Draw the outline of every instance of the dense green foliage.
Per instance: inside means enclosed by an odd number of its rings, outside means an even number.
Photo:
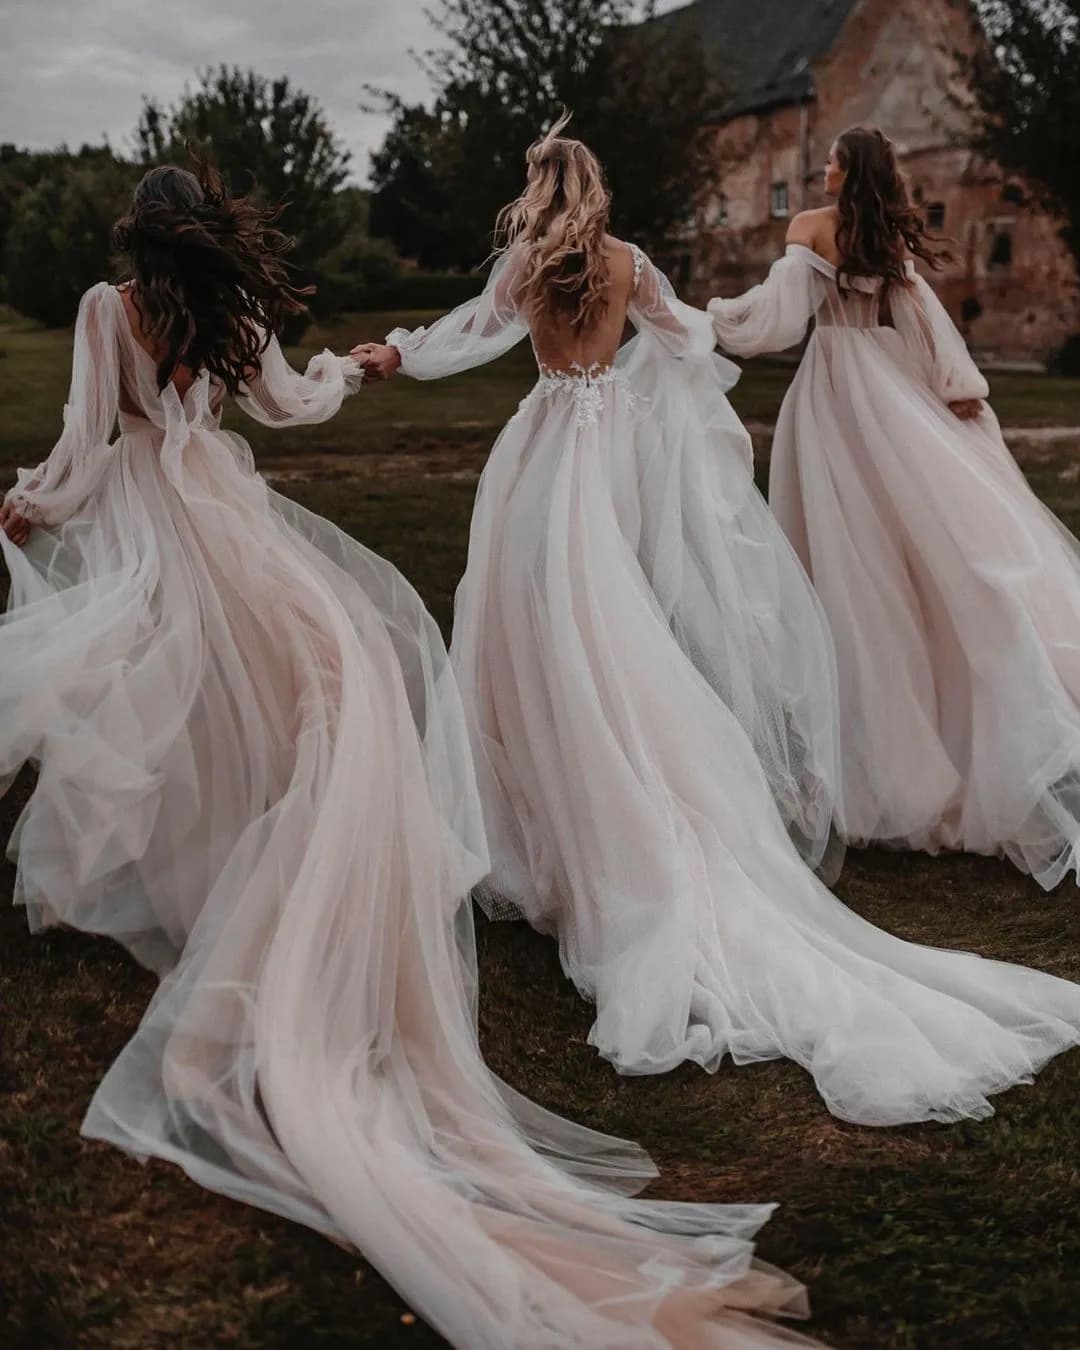
[[[979,0],[978,7],[989,41],[961,61],[963,73],[976,98],[974,144],[990,158],[1031,182],[1042,204],[1061,217],[1064,237],[1080,264],[1080,76],[1080,0]]]
[[[714,88],[699,45],[679,31],[650,23],[651,7],[628,0],[444,0],[434,17],[443,44],[422,59],[434,93],[431,105],[411,105],[386,94],[393,121],[383,146],[373,157],[372,232],[390,238],[401,252],[430,267],[470,267],[486,255],[496,212],[523,188],[525,149],[566,107],[574,113],[569,133],[585,140],[601,156],[614,197],[613,229],[657,250],[678,231],[707,182],[710,168],[700,133]]]

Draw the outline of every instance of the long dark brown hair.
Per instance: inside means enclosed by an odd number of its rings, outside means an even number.
[[[192,155],[193,171],[168,164],[150,169],[136,187],[130,208],[113,228],[113,245],[128,263],[127,274],[144,333],[163,353],[157,367],[158,388],[164,388],[181,365],[210,371],[232,393],[258,369],[270,336],[280,329],[287,316],[305,308],[302,297],[311,291],[292,286],[285,257],[293,242],[275,228],[282,208],[264,208],[249,197],[232,197],[218,172],[201,157]]]
[[[837,275],[883,276],[886,285],[908,285],[904,262],[909,252],[937,271],[952,258],[945,241],[926,232],[924,218],[912,200],[892,142],[877,128],[855,127],[843,132],[835,142],[837,161],[846,174],[838,200],[839,227],[836,240],[842,259]]]

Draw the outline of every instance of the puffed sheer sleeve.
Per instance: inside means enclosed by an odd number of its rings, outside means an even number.
[[[627,313],[631,322],[638,331],[650,335],[671,355],[678,357],[707,355],[715,346],[715,335],[708,315],[679,300],[666,276],[658,270],[640,249],[631,246],[635,270],[634,282]]]
[[[828,281],[807,255],[811,251],[800,245],[790,245],[784,256],[774,263],[766,280],[735,298],[710,300],[707,307],[720,348],[739,356],[748,357],[786,350],[800,343],[805,336],[809,322],[825,298]]]
[[[519,254],[513,249],[499,258],[481,295],[445,315],[428,328],[422,327],[412,331],[399,327],[387,335],[386,342],[400,350],[402,373],[420,380],[430,380],[452,375],[494,360],[515,346],[528,332],[527,320],[515,301]]]
[[[83,296],[76,321],[71,386],[63,414],[63,431],[48,458],[34,470],[19,469],[17,484],[6,496],[20,514],[39,525],[59,525],[73,516],[91,496],[111,466],[114,451],[110,443],[117,416],[119,392],[119,322],[123,316],[121,300],[109,283],[99,283]]]
[[[962,337],[932,287],[911,267],[911,287],[893,287],[890,293],[890,307],[895,327],[925,373],[927,381],[937,395],[945,402],[986,399],[989,393],[988,383],[973,361]]]
[[[312,357],[303,374],[292,368],[285,357],[276,338],[271,339],[262,356],[259,372],[243,385],[237,395],[238,405],[256,421],[268,426],[294,426],[327,421],[338,412],[345,397],[358,391],[364,375],[360,366],[352,357],[340,357],[327,350]]]

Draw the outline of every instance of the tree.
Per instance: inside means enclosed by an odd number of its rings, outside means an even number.
[[[74,155],[64,151],[36,157],[37,163],[23,162],[23,190],[13,197],[9,224],[4,236],[3,257],[6,297],[18,310],[49,325],[59,326],[72,322],[82,292],[109,275],[112,224],[126,209],[138,170],[116,158],[107,146],[86,148]],[[14,155],[5,161],[11,167]]]
[[[444,0],[434,23],[445,45],[421,58],[436,95],[431,109],[387,98],[392,124],[383,147],[373,158],[372,232],[388,234],[400,250],[427,265],[471,266],[484,257],[497,210],[522,190],[525,148],[568,106],[574,114],[571,132],[589,143],[603,161],[614,196],[613,228],[651,247],[661,247],[688,214],[708,174],[701,130],[714,89],[700,47],[685,30],[652,18],[651,4],[643,8],[633,0]]]
[[[341,243],[351,224],[337,197],[347,178],[350,155],[335,137],[318,102],[292,86],[287,78],[270,80],[253,71],[223,66],[202,72],[197,88],[187,89],[178,103],[167,111],[153,100],[146,101],[136,132],[139,157],[144,164],[186,160],[188,144],[208,155],[234,192],[253,192],[268,202],[286,202],[280,227],[296,239],[293,261],[306,277],[317,281],[322,257]]]
[[[466,266],[475,259],[476,239],[469,236],[463,213],[452,209],[460,178],[460,138],[457,125],[453,117],[387,96],[393,121],[381,148],[372,154],[372,195],[370,219],[371,234],[391,241],[399,252],[427,269],[453,265]]]
[[[1061,219],[1063,237],[1080,265],[1080,82],[1080,0],[982,0],[978,7],[989,42],[977,45],[974,55],[961,58],[962,71],[975,96],[973,147],[1006,169],[1022,175],[1033,187],[1041,204]]]

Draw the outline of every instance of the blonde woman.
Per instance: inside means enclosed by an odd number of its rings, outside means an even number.
[[[788,830],[814,837],[833,772],[830,650],[808,584],[752,487],[749,442],[723,397],[731,369],[714,356],[709,316],[682,304],[642,252],[607,233],[609,201],[595,156],[556,129],[529,150],[526,192],[502,216],[508,243],[482,297],[423,330],[358,350],[370,370],[432,379],[491,359],[529,334],[540,366],[538,382],[498,441],[480,483],[451,651],[471,734],[493,864],[483,895],[490,911],[522,911],[537,928],[558,934],[564,968],[598,1010],[591,1042],[625,1073],[660,1072],[688,1059],[714,1070],[726,1053],[738,1062],[787,1056],[809,1069],[831,1111],[852,1121],[874,1124],[987,1115],[989,1094],[1026,1080],[1047,1058],[1079,1039],[1080,987],[1030,971],[902,943],[862,921],[832,897],[799,856]],[[636,341],[618,350],[626,318],[639,330]]]

